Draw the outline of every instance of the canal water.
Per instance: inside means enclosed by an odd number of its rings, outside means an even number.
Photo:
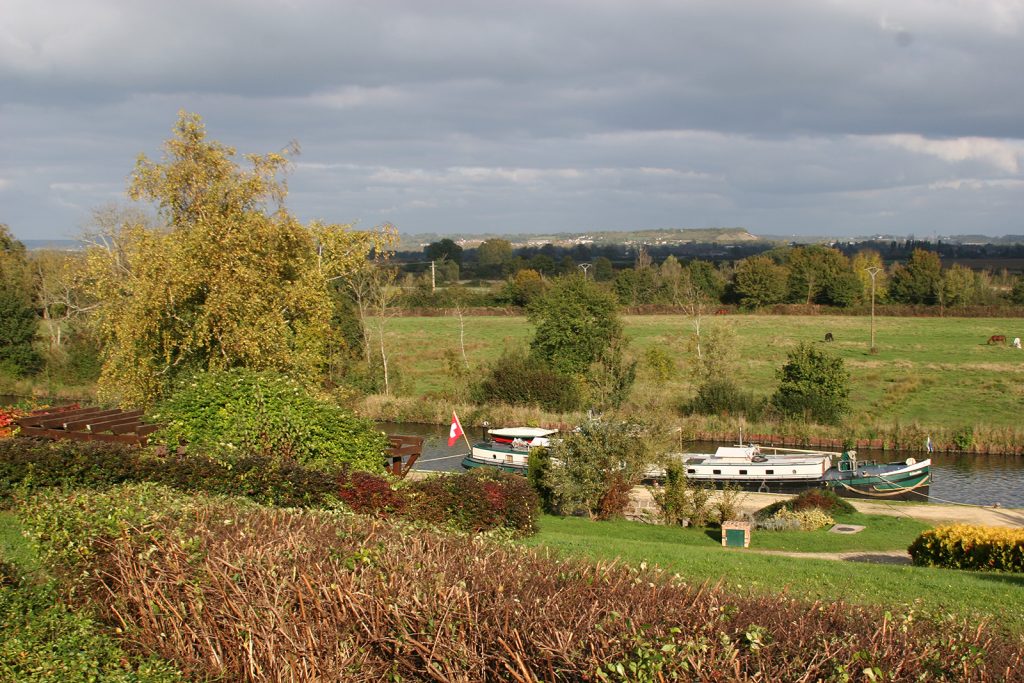
[[[930,501],[935,502],[951,502],[984,505],[998,504],[1004,507],[1024,508],[1024,456],[932,454],[932,481],[930,487]],[[448,426],[401,423],[377,423],[382,430],[394,434],[421,435],[425,437],[423,454],[414,469],[433,471],[456,471],[461,469],[461,458],[469,450],[465,440],[461,439],[451,448],[447,447]],[[923,454],[858,450],[859,460],[875,460],[883,462],[904,460],[908,457],[923,459]],[[718,445],[733,445],[705,442],[684,443],[684,450],[690,452],[713,452]],[[471,428],[466,432],[470,442],[482,438],[482,430]]]

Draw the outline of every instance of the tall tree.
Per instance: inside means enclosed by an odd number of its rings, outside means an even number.
[[[622,324],[618,317],[615,299],[600,286],[579,274],[557,278],[549,291],[531,304],[528,313],[529,320],[537,327],[531,345],[531,355],[545,364],[565,374],[582,374],[598,359],[603,351],[622,335]]]
[[[890,297],[897,302],[909,304],[939,304],[941,298],[942,274],[940,254],[928,250],[916,248],[905,265],[897,265],[892,272],[889,288]]]
[[[288,152],[246,156],[251,168],[243,169],[235,161],[236,150],[209,139],[199,116],[182,112],[159,163],[140,155],[129,186],[130,198],[153,205],[163,226],[154,229],[130,217],[93,235],[87,252],[93,296],[100,304],[96,314],[104,344],[104,363],[99,385],[100,397],[133,405],[146,404],[159,395],[170,378],[185,368],[215,370],[236,367],[284,370],[306,381],[315,381],[324,363],[332,308],[328,282],[360,269],[371,251],[385,248],[393,234],[387,231],[355,231],[346,225],[300,224],[283,205],[288,190],[281,177],[288,165]]]
[[[870,301],[872,294],[872,276],[869,268],[877,269],[874,276],[875,296],[876,301],[885,301],[888,296],[888,277],[883,260],[878,251],[871,249],[866,249],[858,252],[851,261],[851,269],[858,278],[861,285],[861,296],[863,301]]]
[[[5,224],[0,224],[0,372],[17,376],[29,374],[38,370],[41,365],[41,358],[33,346],[39,325],[39,320],[31,304],[30,274],[24,245],[16,239]]]
[[[734,275],[734,287],[741,305],[747,308],[755,308],[782,302],[786,294],[788,275],[788,269],[775,263],[773,259],[763,254],[742,260],[736,267]]]
[[[427,260],[436,261],[447,260],[462,265],[463,248],[448,237],[441,240],[428,244],[424,249],[424,255]]]

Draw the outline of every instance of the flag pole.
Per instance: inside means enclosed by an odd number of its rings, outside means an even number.
[[[469,442],[468,437],[463,427],[461,431],[468,448],[470,449],[470,453],[472,453],[472,444]],[[461,421],[458,422],[461,428]],[[453,414],[457,415],[453,409]]]

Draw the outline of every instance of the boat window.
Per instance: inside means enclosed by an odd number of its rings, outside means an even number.
[[[766,474],[774,474],[774,470],[772,469],[767,469],[766,472]]]
[[[691,468],[687,470],[687,474],[696,474],[696,470]]]
[[[712,474],[719,475],[721,474],[721,470],[719,469],[714,469]]]
[[[739,469],[739,474],[744,475],[746,475],[748,470],[742,469],[740,471]]]

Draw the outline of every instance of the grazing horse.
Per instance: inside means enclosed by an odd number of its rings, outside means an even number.
[[[729,313],[728,309],[719,309],[715,311],[715,315],[725,315]]]
[[[1005,335],[991,335],[987,342],[990,345],[998,343],[999,344],[1006,344],[1006,339]]]
[[[834,340],[833,334],[831,332],[827,332],[825,335],[824,340],[826,342],[833,342]]]

